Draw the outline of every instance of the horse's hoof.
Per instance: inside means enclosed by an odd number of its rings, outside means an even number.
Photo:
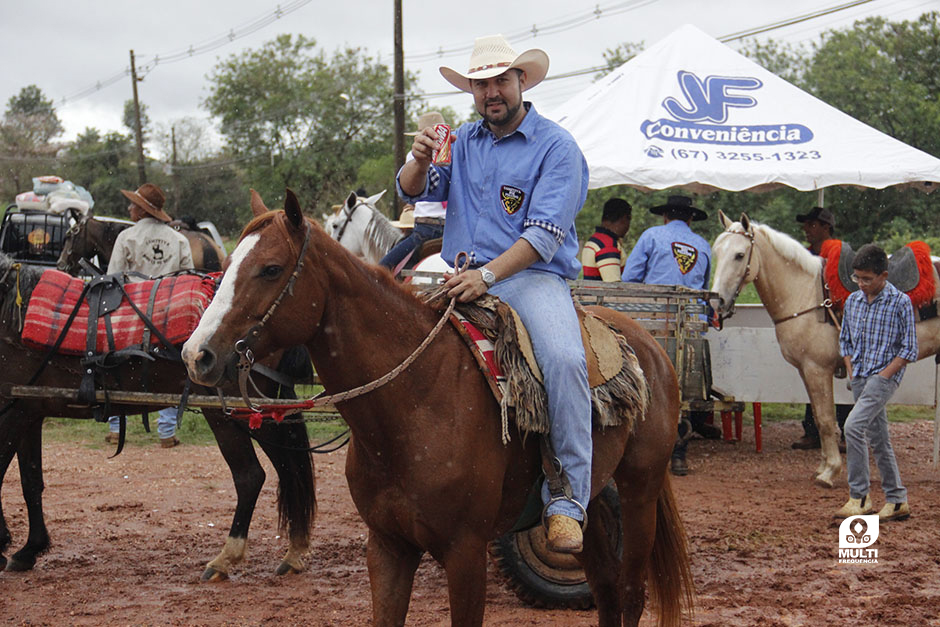
[[[227,580],[229,574],[219,571],[212,567],[207,567],[202,576],[201,579],[204,582],[208,582],[213,583]]]
[[[816,476],[814,479],[814,483],[819,486],[832,489],[834,485],[832,481],[821,476]]]
[[[10,559],[8,563],[6,563],[5,570],[9,572],[25,572],[33,569],[35,562],[28,562],[17,560],[15,557]]]
[[[4,556],[0,555],[0,570],[4,570],[7,564],[7,558]]]
[[[296,574],[300,572],[300,569],[296,568],[289,563],[283,560],[277,568],[275,572],[275,576],[281,576],[291,574]]]

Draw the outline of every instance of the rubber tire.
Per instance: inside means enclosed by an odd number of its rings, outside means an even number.
[[[594,605],[594,600],[582,569],[575,563],[567,568],[560,569],[539,559],[539,555],[531,549],[533,544],[528,534],[540,533],[544,538],[544,531],[540,524],[532,529],[503,535],[489,544],[489,553],[506,584],[525,604],[535,607],[551,609],[591,609]],[[597,512],[603,517],[610,532],[610,539],[617,552],[618,558],[622,556],[623,544],[620,501],[616,487],[610,482],[596,498],[598,506]],[[542,573],[558,573],[547,576]]]

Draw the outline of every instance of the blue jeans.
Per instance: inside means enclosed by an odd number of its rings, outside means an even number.
[[[177,407],[171,407],[159,410],[157,421],[157,431],[160,438],[165,439],[174,437],[177,423],[176,419]],[[115,433],[119,432],[119,416],[113,416],[109,418],[109,427],[111,432]]]
[[[887,503],[901,503],[907,501],[907,491],[901,483],[898,467],[890,440],[885,406],[898,387],[897,383],[876,374],[866,378],[853,377],[851,383],[855,404],[845,423],[846,456],[850,497],[859,498],[868,494],[870,487],[868,443],[872,447]]]
[[[489,291],[513,307],[519,315],[531,337],[535,356],[542,374],[547,394],[551,427],[550,440],[572,487],[574,500],[586,508],[590,499],[592,448],[591,398],[588,384],[586,363],[579,325],[568,285],[563,278],[552,273],[528,269],[495,284]],[[569,501],[558,501],[549,508],[547,515],[561,514],[580,520],[584,518],[581,510]],[[542,490],[543,502],[547,503],[550,497],[546,482]]]
[[[443,237],[444,225],[437,225],[416,223],[411,233],[399,242],[379,261],[379,265],[393,269],[411,252],[417,249],[427,241]],[[413,255],[404,268],[411,269],[419,260]]]

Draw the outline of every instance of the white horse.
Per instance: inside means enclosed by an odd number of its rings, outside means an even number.
[[[401,230],[393,226],[386,216],[376,208],[376,203],[386,193],[384,191],[367,198],[360,198],[353,191],[333,214],[323,214],[324,228],[331,238],[338,241],[342,246],[354,254],[372,263],[378,263],[385,255],[404,235]],[[414,267],[414,271],[433,272],[447,272],[452,270],[439,254],[433,254],[419,261]],[[431,280],[423,278],[414,278],[412,284],[429,284]]]
[[[831,488],[841,469],[833,396],[833,374],[842,361],[839,352],[837,327],[819,320],[817,313],[821,307],[822,261],[792,238],[765,225],[752,221],[743,213],[740,222],[732,222],[723,212],[719,212],[719,218],[725,230],[716,240],[713,247],[714,272],[711,290],[719,295],[716,311],[722,320],[733,313],[735,299],[743,286],[753,281],[762,302],[775,325],[776,336],[784,358],[798,369],[810,399],[820,435],[822,459],[814,474],[815,482]],[[916,323],[919,359],[937,353],[940,348],[940,317]],[[934,269],[935,281],[940,296],[940,282]]]
[[[324,228],[331,238],[338,241],[347,250],[373,264],[377,263],[404,235],[402,231],[391,224],[387,217],[375,207],[387,190],[383,191],[367,198],[358,197],[354,192],[349,195],[344,203],[333,214],[323,214]]]

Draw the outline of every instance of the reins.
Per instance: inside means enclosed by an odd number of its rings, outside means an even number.
[[[282,421],[285,415],[296,413],[303,410],[334,404],[352,399],[378,389],[397,377],[414,362],[440,332],[448,320],[455,307],[456,299],[452,297],[446,309],[430,333],[408,357],[392,370],[377,379],[343,392],[324,396],[322,393],[305,400],[258,405],[252,404],[248,391],[248,382],[258,391],[250,377],[250,371],[254,361],[254,357],[251,346],[286,294],[293,295],[293,286],[304,265],[303,261],[310,239],[310,224],[305,222],[305,236],[294,271],[285,285],[260,322],[249,330],[245,337],[235,342],[234,351],[240,356],[237,364],[239,388],[246,407],[232,408],[222,408],[225,413],[234,417],[240,417],[248,413],[251,426],[258,426],[262,412],[269,412],[276,421]],[[469,267],[469,261],[466,253],[458,253],[455,263],[455,274],[459,274]],[[262,395],[265,400],[277,401],[266,396]]]

